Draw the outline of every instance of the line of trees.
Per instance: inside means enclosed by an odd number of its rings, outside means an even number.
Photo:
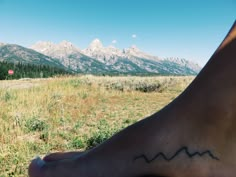
[[[71,74],[71,73],[63,69],[46,65],[36,65],[32,64],[14,63],[10,63],[5,61],[1,61],[3,62],[0,62],[0,80],[18,79],[23,78],[44,78],[51,77],[56,75],[60,75]],[[14,74],[13,75],[9,75],[8,72],[9,70],[13,70],[14,72]]]

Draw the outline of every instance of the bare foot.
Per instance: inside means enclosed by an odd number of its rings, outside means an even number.
[[[65,154],[55,154],[44,158],[44,160],[38,159],[32,161],[29,168],[29,177],[131,177],[152,176],[179,177],[234,177],[236,173],[236,109],[236,96],[235,92],[236,88],[236,22],[230,32],[222,44],[213,55],[208,63],[201,72],[186,90],[181,95],[159,112],[127,128],[115,135],[107,141],[93,149],[84,153],[80,154],[73,152]]]
[[[74,151],[70,152],[60,152],[52,153],[44,157],[43,160],[46,162],[50,162],[62,160],[68,159],[76,157],[78,157],[84,153],[85,152],[81,152]]]

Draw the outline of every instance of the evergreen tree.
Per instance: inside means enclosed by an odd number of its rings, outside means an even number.
[[[71,73],[67,71],[60,68],[52,67],[44,65],[22,64],[24,63],[10,63],[3,61],[4,62],[0,62],[0,80],[11,79],[30,78],[42,78],[51,77],[55,75],[60,75],[71,74]],[[9,69],[14,70],[14,74],[10,76],[9,74],[8,76],[8,70],[11,70]]]

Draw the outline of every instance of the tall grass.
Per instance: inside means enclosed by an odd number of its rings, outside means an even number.
[[[83,76],[77,77],[58,78],[43,80],[9,81],[1,81],[0,86],[0,177],[27,176],[27,169],[29,162],[34,156],[39,155],[47,154],[48,152],[73,150],[78,149],[83,150],[91,148],[107,139],[121,129],[159,110],[177,96],[191,81],[194,77],[106,77]]]

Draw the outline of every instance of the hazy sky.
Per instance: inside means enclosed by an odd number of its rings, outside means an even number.
[[[129,47],[135,45],[142,50],[156,56],[165,57],[182,57],[196,62],[203,66],[206,63],[226,34],[236,18],[236,0],[0,0],[0,42],[9,43],[14,43],[28,47],[38,41],[51,41],[55,43],[65,40],[72,42],[81,49],[85,49],[94,38],[99,38],[105,46],[114,45],[120,49]]]

